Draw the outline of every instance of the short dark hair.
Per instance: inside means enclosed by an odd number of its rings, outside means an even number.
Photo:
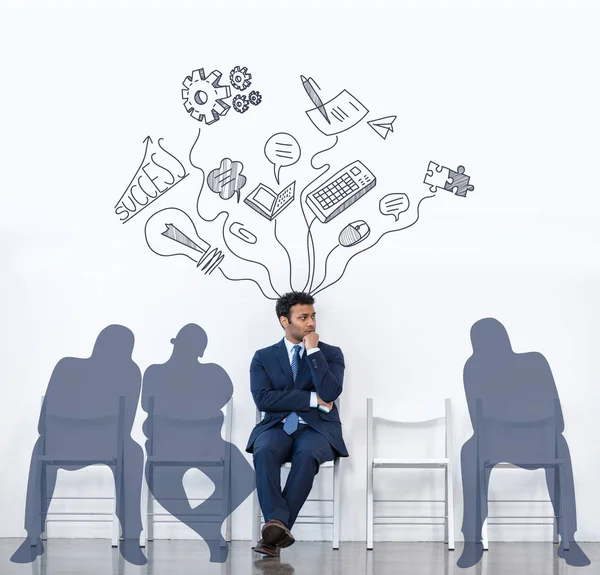
[[[307,293],[292,291],[284,294],[277,299],[276,306],[276,314],[278,319],[283,316],[290,320],[290,311],[291,307],[298,304],[307,305],[313,305],[315,300],[313,296]]]

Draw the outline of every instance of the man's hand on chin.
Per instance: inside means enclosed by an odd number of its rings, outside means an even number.
[[[318,347],[319,337],[317,333],[315,332],[311,332],[304,336],[303,340],[306,351]]]

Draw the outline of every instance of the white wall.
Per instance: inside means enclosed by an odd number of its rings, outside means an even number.
[[[456,536],[463,516],[458,450],[471,433],[462,384],[462,368],[471,351],[468,332],[475,320],[492,315],[505,324],[516,352],[541,351],[550,363],[561,399],[574,469],[580,541],[600,541],[598,478],[599,347],[598,186],[594,167],[598,157],[597,8],[590,3],[412,3],[378,2],[226,3],[103,2],[5,3],[0,48],[4,55],[1,118],[2,187],[0,213],[2,280],[0,457],[6,467],[0,478],[0,537],[21,537],[30,450],[35,440],[40,398],[55,363],[63,356],[88,357],[98,332],[111,322],[129,326],[136,335],[134,358],[142,368],[168,358],[171,337],[186,323],[197,322],[210,334],[206,360],[222,364],[235,384],[234,442],[243,449],[255,417],[247,370],[254,349],[274,343],[282,334],[269,303],[250,282],[229,283],[217,273],[205,278],[184,258],[161,259],[146,248],[142,221],[159,207],[193,208],[198,191],[191,177],[124,226],[112,210],[138,166],[145,136],[164,137],[166,147],[184,161],[198,129],[180,105],[180,82],[196,67],[227,70],[237,64],[249,66],[265,101],[239,122],[238,132],[205,128],[207,156],[243,155],[245,164],[270,173],[261,151],[267,136],[281,130],[297,134],[306,152],[320,149],[301,137],[310,132],[298,75],[311,75],[331,91],[348,87],[378,116],[398,114],[394,133],[384,142],[366,128],[347,150],[347,158],[379,156],[381,189],[422,195],[424,169],[430,159],[451,167],[464,163],[476,189],[465,200],[442,191],[422,205],[420,221],[410,229],[386,236],[375,248],[352,261],[343,280],[317,297],[320,337],[343,348],[347,364],[342,416],[350,458],[343,461],[341,540],[365,540],[365,397],[370,396],[406,404],[414,399],[454,400]],[[543,472],[504,471],[492,476],[492,498],[544,497]],[[89,469],[69,477],[71,492],[110,491],[108,473]],[[408,475],[402,484],[394,476],[397,498],[435,498],[435,481]],[[375,539],[440,538],[442,528],[380,528]],[[491,539],[545,539],[550,528],[531,527],[490,530]],[[109,526],[51,526],[51,535],[109,535]],[[250,498],[234,515],[234,539],[250,539]],[[158,536],[190,536],[182,526],[162,528]],[[320,537],[320,530],[298,529],[298,536]],[[303,162],[294,177],[307,178],[311,169]],[[544,514],[532,505],[521,508],[522,514]],[[134,429],[142,443],[140,415]]]

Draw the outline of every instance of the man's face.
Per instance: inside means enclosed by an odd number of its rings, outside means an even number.
[[[302,341],[306,334],[316,331],[316,314],[313,305],[305,304],[296,304],[290,308],[290,317],[289,322],[286,317],[279,318],[286,330],[286,334],[290,340],[294,340],[298,342]]]

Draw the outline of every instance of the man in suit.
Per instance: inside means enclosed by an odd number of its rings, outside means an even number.
[[[265,522],[260,540],[254,550],[265,555],[278,557],[281,549],[292,545],[295,540],[290,530],[310,492],[320,465],[337,457],[349,457],[342,436],[341,424],[335,400],[342,394],[345,363],[341,349],[320,341],[316,329],[316,317],[313,297],[303,292],[290,292],[280,297],[276,304],[276,314],[286,336],[275,345],[256,351],[250,367],[251,391],[257,408],[266,415],[251,433],[246,451],[253,454],[258,496]],[[280,468],[287,461],[292,462],[285,488],[281,491]]]

